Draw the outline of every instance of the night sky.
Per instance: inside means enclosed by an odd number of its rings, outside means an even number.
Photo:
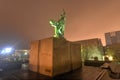
[[[58,20],[60,15],[61,14],[63,9],[65,10],[66,14],[66,21],[65,34],[65,38],[70,41],[75,41],[88,39],[95,38],[101,38],[102,40],[102,42],[105,46],[105,40],[104,33],[113,31],[117,31],[120,30],[120,0],[0,0],[0,48],[7,46],[12,46],[16,48],[17,49],[29,49],[30,47],[30,42],[33,40],[39,40],[45,38],[51,37],[54,34],[53,27],[50,26],[49,21],[51,19],[53,19]]]

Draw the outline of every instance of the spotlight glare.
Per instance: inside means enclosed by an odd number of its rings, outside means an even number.
[[[5,48],[0,52],[3,54],[11,53],[12,52],[12,48]]]

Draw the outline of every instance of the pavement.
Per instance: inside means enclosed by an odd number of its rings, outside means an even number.
[[[58,76],[53,77],[53,78],[40,74],[27,70],[18,69],[18,70],[1,71],[0,72],[0,80],[98,80],[99,76],[104,73],[103,72],[103,71],[105,72],[107,72],[102,69],[103,68],[97,67],[84,66],[82,69],[80,69],[66,73]],[[107,74],[107,78],[106,75],[103,80],[120,80],[120,79],[111,79]]]

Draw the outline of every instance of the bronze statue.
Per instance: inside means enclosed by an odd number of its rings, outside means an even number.
[[[64,10],[62,15],[61,13],[61,18],[57,21],[56,21],[52,19],[49,21],[51,22],[49,22],[52,27],[54,27],[55,33],[54,32],[54,37],[60,38],[58,37],[64,37],[64,33],[65,25],[65,17],[66,19],[65,15],[65,11]]]

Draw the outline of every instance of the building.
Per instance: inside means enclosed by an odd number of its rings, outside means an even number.
[[[98,60],[103,60],[103,58],[104,52],[102,43],[100,39],[98,38],[95,38],[91,39],[79,41],[75,42],[81,45],[81,51],[82,61],[84,62],[86,60],[93,60],[97,57]]]
[[[106,55],[111,56],[114,58],[112,59],[119,60],[120,62],[120,57],[119,59],[120,55],[120,31],[113,31],[115,32],[111,32],[105,33],[106,45]]]
[[[110,45],[120,43],[120,31],[113,31],[115,32],[111,32],[105,33],[106,45]]]

